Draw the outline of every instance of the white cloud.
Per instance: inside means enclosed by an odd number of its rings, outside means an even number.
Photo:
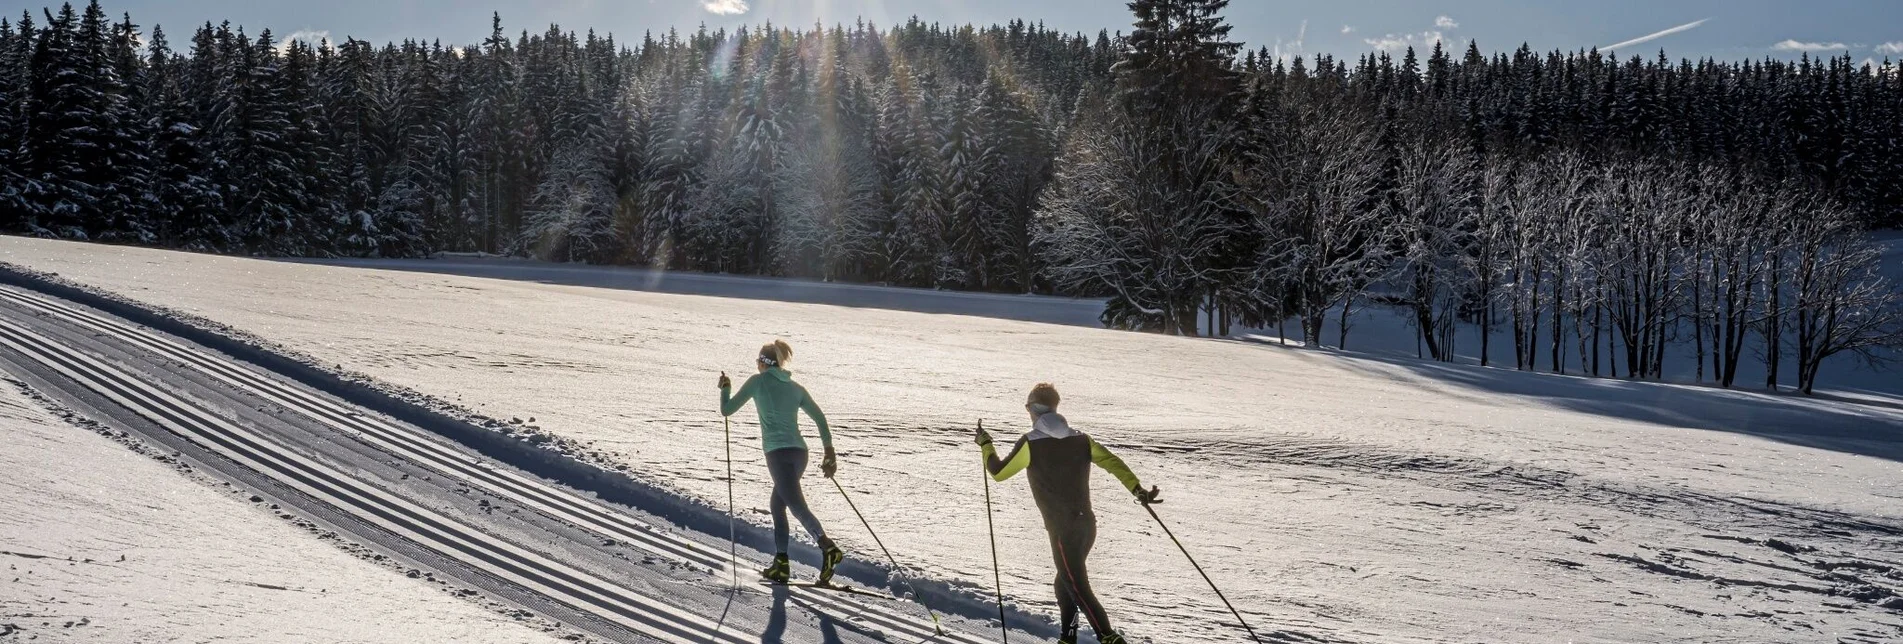
[[[1879,45],[1875,48],[1876,53],[1889,54],[1903,54],[1903,41],[1890,42]]]
[[[1355,32],[1355,28],[1349,25],[1343,25],[1341,28],[1340,33],[1344,35],[1351,34]],[[1899,43],[1899,45],[1903,45],[1903,43]]]
[[[1436,28],[1414,33],[1389,33],[1377,38],[1373,37],[1363,39],[1364,43],[1377,50],[1393,52],[1412,47],[1419,49],[1429,49],[1436,43],[1444,42],[1445,38],[1443,30],[1457,28],[1460,24],[1448,16],[1442,14],[1433,22]],[[1344,25],[1343,34],[1351,33],[1353,29]]]
[[[1772,50],[1783,51],[1824,51],[1843,50],[1847,48],[1846,44],[1839,42],[1832,43],[1820,42],[1802,42],[1792,39],[1788,39],[1772,45]]]
[[[1602,50],[1614,50],[1624,47],[1646,43],[1657,39],[1697,28],[1708,22],[1711,18],[1706,18],[1636,38],[1600,48]]]
[[[1418,33],[1398,34],[1387,34],[1379,38],[1367,38],[1363,41],[1375,49],[1386,51],[1399,51],[1411,46],[1423,49],[1429,47],[1433,44],[1444,40],[1443,31],[1431,30]]]
[[[286,36],[278,43],[279,49],[285,49],[293,42],[303,42],[312,46],[317,47],[328,41],[330,33],[328,30],[319,30],[301,29]]]
[[[699,3],[705,10],[715,14],[724,15],[734,15],[746,13],[751,10],[746,0],[703,0]]]

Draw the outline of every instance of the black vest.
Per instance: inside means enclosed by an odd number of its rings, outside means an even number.
[[[1092,459],[1091,438],[1080,432],[1065,438],[1041,438],[1027,441],[1026,448],[1032,451],[1027,473],[1031,491],[1048,529],[1056,529],[1079,521],[1094,523],[1095,518],[1091,503],[1089,481]]]

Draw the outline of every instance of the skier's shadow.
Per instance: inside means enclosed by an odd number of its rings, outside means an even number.
[[[791,590],[784,586],[777,586],[772,588],[773,603],[767,624],[762,633],[761,640],[762,644],[777,644],[782,642],[787,624],[787,605],[791,595]],[[823,611],[813,610],[812,614],[818,619],[818,627],[824,644],[844,644],[840,637],[835,620]]]

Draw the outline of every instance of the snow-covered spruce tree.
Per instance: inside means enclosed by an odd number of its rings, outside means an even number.
[[[311,181],[299,145],[311,141],[306,112],[309,87],[308,68],[296,58],[285,60],[267,29],[255,42],[247,41],[240,31],[234,39],[236,57],[224,61],[233,73],[231,107],[221,152],[231,161],[230,174],[235,192],[226,204],[234,209],[234,222],[249,253],[265,255],[302,255],[311,248],[309,217],[313,203],[309,185]]]
[[[787,130],[778,113],[779,104],[774,94],[779,84],[773,80],[775,72],[768,70],[750,83],[746,96],[738,103],[733,117],[734,131],[728,154],[729,181],[714,185],[709,189],[732,189],[743,198],[736,209],[728,209],[727,214],[743,234],[729,242],[723,252],[731,252],[733,270],[761,275],[770,271],[772,244],[781,224],[781,200],[775,181],[783,166]]]
[[[670,81],[656,90],[656,103],[648,121],[648,148],[641,178],[640,192],[645,225],[641,234],[638,253],[651,265],[663,268],[679,268],[680,248],[687,242],[690,231],[691,198],[700,167],[698,139],[702,131],[694,112],[700,101],[700,84],[692,81],[681,87]]]
[[[978,290],[986,288],[992,282],[986,270],[991,252],[985,232],[988,222],[996,218],[997,204],[988,196],[998,164],[997,151],[987,137],[988,129],[980,120],[975,97],[967,95],[962,87],[952,98],[940,153],[941,161],[945,169],[944,218],[940,243],[944,253],[935,286],[941,288]]]
[[[463,69],[476,88],[472,90],[478,153],[474,171],[477,175],[476,202],[481,220],[476,226],[477,249],[494,252],[509,240],[508,222],[518,217],[520,205],[527,196],[516,178],[516,170],[522,150],[516,139],[519,69],[515,46],[503,31],[500,14],[492,14],[492,33],[482,42],[480,58],[471,60]]]
[[[603,150],[606,180],[615,197],[615,226],[613,256],[603,260],[619,263],[638,263],[647,257],[642,246],[643,232],[647,227],[647,213],[642,207],[642,178],[648,152],[645,104],[631,87],[612,93],[614,102],[603,117]]]
[[[943,251],[943,174],[938,155],[939,136],[932,119],[932,113],[907,66],[895,60],[882,111],[882,137],[890,155],[887,181],[891,222],[886,238],[884,254],[890,280],[896,283],[915,286],[938,285]]]
[[[108,136],[109,103],[97,81],[98,68],[91,65],[86,44],[79,39],[79,17],[68,3],[57,16],[47,15],[48,24],[38,32],[28,72],[30,79],[24,132],[18,162],[22,178],[19,201],[22,208],[21,231],[38,236],[84,239],[91,237],[90,225],[99,220],[103,202],[102,188],[110,186],[110,169],[106,163],[113,151]]]
[[[847,72],[843,37],[838,33],[828,35],[822,50],[818,77],[809,100],[813,114],[811,125],[797,133],[789,161],[780,172],[785,217],[775,253],[786,265],[783,270],[790,275],[821,278],[828,281],[850,275],[868,249],[879,212],[876,169],[873,162],[869,139],[874,125],[862,90],[858,90]]]
[[[139,47],[142,39],[138,28],[127,14],[119,23],[106,25],[98,64],[105,68],[99,74],[107,99],[108,122],[116,129],[108,138],[111,150],[112,183],[106,194],[102,221],[94,226],[99,232],[98,238],[118,242],[149,244],[157,241],[155,215],[159,206],[153,179],[154,161],[150,156],[155,133],[143,112],[149,100],[144,91],[147,85]],[[98,12],[98,20],[104,25],[104,16],[96,0],[87,9],[88,18]]]
[[[1180,102],[1224,105],[1234,99],[1238,81],[1231,65],[1242,45],[1227,40],[1230,29],[1221,15],[1229,0],[1133,0],[1128,4],[1136,19],[1133,30],[1126,40],[1127,52],[1113,67],[1121,104],[1129,115],[1139,115]]]
[[[21,41],[30,39],[32,35],[17,32],[9,18],[0,17],[0,230],[18,230],[22,223],[19,219],[24,209],[19,200],[22,179],[16,165],[16,156],[19,149],[24,115],[25,92],[20,91],[26,74],[24,61],[20,53],[22,49]]]
[[[194,108],[183,92],[185,68],[181,60],[175,58],[162,29],[155,26],[147,48],[146,101],[144,117],[150,125],[152,140],[149,152],[152,164],[151,182],[156,200],[152,218],[157,244],[199,251],[218,251],[228,248],[232,240],[219,216],[225,211],[222,196],[208,175],[210,154],[195,117]]]
[[[748,244],[758,239],[758,210],[759,196],[755,191],[759,184],[750,180],[751,158],[729,144],[716,149],[705,165],[695,194],[689,201],[687,237],[692,241],[687,250],[693,259],[692,267],[698,270],[723,273],[744,271],[751,256]]]
[[[400,77],[402,109],[400,126],[401,138],[400,167],[395,168],[397,179],[393,183],[411,183],[410,189],[416,191],[413,208],[421,225],[410,226],[414,240],[382,239],[379,247],[405,255],[420,252],[425,248],[444,248],[463,234],[456,207],[459,197],[461,156],[452,156],[461,123],[456,118],[454,87],[444,76],[444,67],[455,63],[439,44],[426,47],[406,47],[405,58],[410,61]],[[394,231],[402,228],[385,225],[385,229]],[[379,211],[385,217],[394,213]]]
[[[1035,281],[1039,263],[1031,248],[1031,220],[1039,195],[1050,180],[1052,159],[1055,154],[1051,136],[1030,97],[1014,87],[1009,70],[994,68],[988,71],[973,108],[977,123],[988,128],[987,147],[993,158],[984,163],[992,169],[980,188],[984,214],[978,225],[986,250],[984,274],[988,276],[987,288],[995,290],[1030,291]]]
[[[568,146],[554,158],[537,193],[523,233],[514,245],[514,254],[523,254],[553,261],[576,262],[599,262],[613,251],[615,228],[615,210],[618,200],[602,160],[598,142],[587,141]]]

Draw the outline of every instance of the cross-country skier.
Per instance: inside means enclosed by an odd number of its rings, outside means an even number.
[[[980,426],[976,436],[994,480],[1003,482],[1020,471],[1026,471],[1033,497],[1043,517],[1058,572],[1054,584],[1061,612],[1062,644],[1075,644],[1078,630],[1077,617],[1080,608],[1102,644],[1124,644],[1124,638],[1112,629],[1109,619],[1090,586],[1085,562],[1096,538],[1096,521],[1090,497],[1089,479],[1091,463],[1107,470],[1143,504],[1160,503],[1160,491],[1153,487],[1146,491],[1124,462],[1087,435],[1071,428],[1064,417],[1056,412],[1060,397],[1055,387],[1041,382],[1030,391],[1026,406],[1034,429],[1020,438],[1006,457],[998,458],[990,436]]]
[[[792,348],[783,341],[777,340],[762,347],[756,361],[759,373],[749,378],[736,393],[731,391],[731,382],[723,371],[719,379],[722,415],[729,416],[753,399],[761,428],[765,456],[773,487],[771,503],[776,551],[774,562],[760,573],[763,578],[776,583],[787,583],[790,579],[788,548],[790,537],[787,515],[790,510],[821,548],[823,557],[817,584],[828,585],[845,553],[825,535],[823,527],[808,506],[799,483],[809,462],[807,445],[798,428],[797,414],[803,410],[815,423],[825,450],[821,470],[828,479],[836,473],[837,463],[828,422],[820,408],[786,368],[792,357]]]

